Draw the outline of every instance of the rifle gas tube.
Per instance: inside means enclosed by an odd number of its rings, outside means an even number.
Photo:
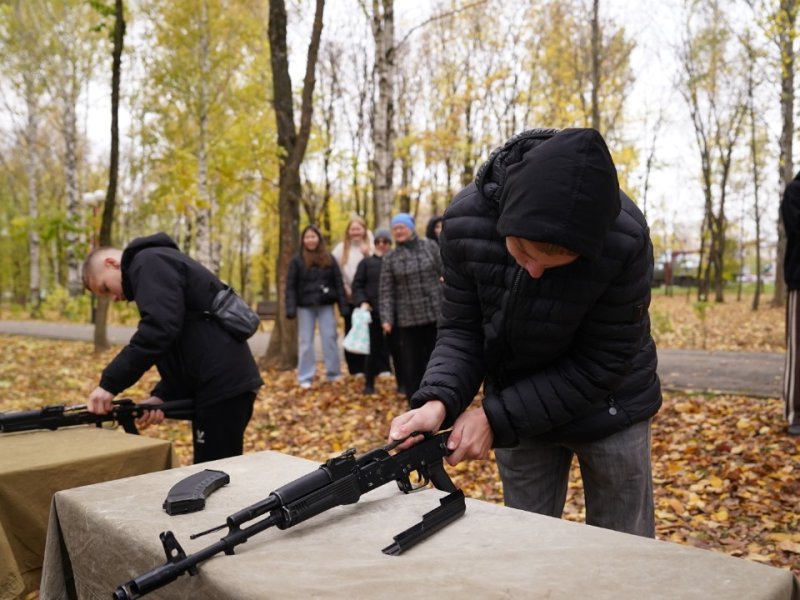
[[[274,526],[282,531],[337,506],[356,503],[361,495],[394,480],[405,494],[431,483],[439,490],[450,492],[436,509],[425,515],[422,522],[395,537],[395,542],[383,551],[388,554],[397,555],[464,514],[466,507],[463,493],[455,487],[444,469],[443,460],[449,453],[446,444],[450,431],[426,435],[426,439],[393,455],[389,453],[401,442],[395,442],[357,457],[353,448],[338,457],[328,460],[317,469],[275,490],[266,498],[227,517],[225,524],[190,537],[194,538],[228,527],[228,533],[216,543],[187,556],[171,531],[161,532],[160,537],[167,560],[164,564],[119,586],[113,594],[114,600],[132,600],[164,586],[186,573],[197,575],[198,564],[221,552],[232,555],[236,547],[258,533]],[[420,481],[412,485],[411,477],[415,472]],[[266,518],[247,524],[268,513]]]
[[[139,434],[134,421],[148,410],[160,409],[168,419],[192,419],[194,415],[194,404],[192,400],[181,400],[165,402],[159,405],[137,404],[132,399],[121,399],[113,402],[113,406],[110,412],[102,415],[88,412],[86,405],[67,406],[61,405],[53,405],[34,410],[0,413],[0,433],[6,433],[42,429],[53,430],[69,426],[93,424],[100,428],[105,423],[118,423],[127,433]]]

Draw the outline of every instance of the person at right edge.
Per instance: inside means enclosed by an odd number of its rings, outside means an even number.
[[[641,212],[619,188],[616,169],[602,136],[595,129],[535,129],[518,134],[494,152],[479,171],[476,180],[459,193],[445,213],[440,243],[445,269],[444,295],[436,344],[419,389],[411,400],[412,409],[391,421],[389,438],[400,441],[413,433],[453,427],[448,442],[451,466],[465,459],[486,458],[494,446],[507,506],[561,518],[573,455],[578,457],[584,487],[587,524],[654,538],[654,512],[651,464],[651,420],[662,404],[655,344],[650,333],[649,309],[653,259],[648,227]],[[482,383],[485,388],[481,406],[467,411]],[[399,446],[404,449],[422,438],[415,436]]]
[[[797,345],[800,338],[800,306],[798,302],[798,292],[800,288],[800,172],[787,184],[781,201],[780,210],[786,234],[786,247],[784,261],[784,278],[788,293],[786,312],[786,348],[783,385],[783,395],[785,406],[785,416],[788,426],[787,433],[791,436],[800,436],[800,387],[798,387],[798,377],[800,370]]]

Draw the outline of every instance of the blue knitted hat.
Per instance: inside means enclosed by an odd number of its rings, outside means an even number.
[[[404,225],[410,229],[410,230],[414,231],[415,227],[415,223],[413,218],[410,214],[406,213],[399,213],[393,217],[391,221],[391,226],[393,227],[399,224]]]

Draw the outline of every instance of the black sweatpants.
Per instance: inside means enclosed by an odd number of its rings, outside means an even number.
[[[370,354],[365,357],[365,382],[367,386],[374,386],[376,377],[379,373],[390,371],[390,359],[388,342],[382,328],[380,316],[377,310],[373,310],[371,314],[372,319],[369,325],[370,339]]]
[[[193,442],[194,464],[241,455],[243,451],[243,436],[253,411],[253,404],[257,392],[251,391],[207,407],[196,407],[195,417],[193,421]]]
[[[410,400],[414,393],[418,390],[426,369],[427,365],[436,343],[437,327],[436,322],[410,327],[401,327],[397,329],[401,343],[402,382],[406,397]]]
[[[789,426],[800,425],[800,358],[798,344],[800,340],[800,290],[789,290],[786,308],[786,347],[783,386],[783,397],[785,405],[785,417]]]

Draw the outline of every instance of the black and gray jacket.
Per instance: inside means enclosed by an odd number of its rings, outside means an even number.
[[[124,249],[121,260],[122,287],[126,299],[135,302],[140,314],[138,326],[128,345],[111,361],[102,373],[100,386],[113,394],[118,394],[138,381],[149,368],[155,365],[162,379],[152,392],[163,400],[194,399],[199,406],[211,405],[259,388],[263,383],[248,344],[237,340],[215,321],[197,317],[210,308],[213,298],[225,286],[212,272],[180,251],[174,241],[162,232],[154,235],[135,239]]]
[[[440,311],[442,288],[440,278],[443,272],[443,266],[438,245],[434,241],[416,236],[410,240],[399,244],[384,256],[380,280],[380,314],[382,322],[399,327],[408,327],[436,323]]]
[[[444,297],[437,342],[419,391],[411,399],[415,408],[432,399],[441,399],[447,407],[446,427],[465,410],[485,382],[483,405],[498,447],[515,445],[521,437],[562,441],[592,441],[654,416],[661,404],[660,384],[656,372],[657,357],[648,315],[653,259],[648,227],[639,209],[618,188],[615,168],[603,139],[595,130],[532,130],[516,136],[494,153],[480,171],[475,182],[461,191],[446,212],[440,244],[445,267]],[[546,271],[540,279],[532,279],[506,251],[505,237],[511,235],[560,245],[581,254],[576,262]]]

